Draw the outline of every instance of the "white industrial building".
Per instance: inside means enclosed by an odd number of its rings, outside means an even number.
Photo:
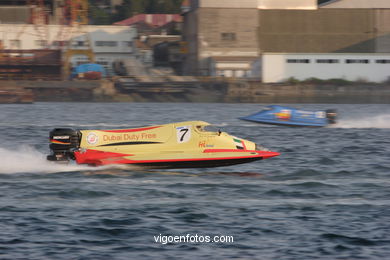
[[[360,10],[366,10],[366,17],[362,15],[361,19],[372,18],[366,23],[371,25],[365,34],[369,31],[375,32],[365,41],[361,40],[363,44],[372,41],[373,52],[355,53],[351,52],[345,53],[340,52],[316,53],[279,53],[263,52],[262,56],[260,69],[263,82],[270,83],[284,82],[290,78],[301,80],[312,78],[316,78],[325,80],[330,79],[343,79],[353,81],[358,81],[379,82],[389,81],[390,75],[390,55],[389,51],[390,41],[388,30],[390,4],[389,0],[334,0],[321,4],[318,8],[324,10],[332,10],[348,13],[350,9],[353,12],[363,12]],[[351,35],[355,32],[359,32],[351,28]],[[359,25],[363,28],[363,23]]]
[[[390,75],[390,53],[386,54],[380,53],[316,53],[264,53],[262,56],[262,80],[266,83],[275,83],[284,82],[291,78],[299,80],[305,80],[310,78],[327,79],[343,79],[352,81],[379,82],[389,81]]]
[[[113,61],[121,60],[134,57],[135,50],[134,40],[137,35],[136,29],[126,26],[96,26],[90,25],[76,26],[50,25],[40,26],[29,24],[0,24],[0,45],[3,49],[20,50],[43,49],[62,49],[66,51],[69,40],[71,44],[71,49],[81,50],[84,49],[91,49],[95,57],[95,62],[104,66],[109,74],[111,74]],[[83,63],[88,62],[88,57],[80,54],[76,54],[69,59],[73,66]]]

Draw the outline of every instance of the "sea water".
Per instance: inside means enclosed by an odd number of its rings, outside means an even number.
[[[339,113],[338,124],[324,128],[296,128],[262,125],[238,120],[237,118],[260,110],[262,105],[254,104],[131,103],[38,103],[29,105],[0,105],[0,259],[248,259],[387,259],[390,251],[390,105],[369,105],[297,104],[292,106],[304,109],[321,109],[336,108]],[[92,167],[76,165],[59,165],[47,161],[49,131],[56,127],[67,127],[79,129],[95,129],[124,128],[175,122],[189,120],[204,120],[231,134],[251,140],[281,154],[277,157],[251,163],[227,167],[203,169],[145,170],[125,166],[103,167]]]

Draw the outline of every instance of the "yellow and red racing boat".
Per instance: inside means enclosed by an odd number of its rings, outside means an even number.
[[[138,128],[106,130],[76,130],[68,128],[55,128],[50,133],[50,144],[51,154],[47,156],[47,160],[65,162],[72,160],[79,164],[86,164],[96,166],[114,164],[128,164],[156,168],[193,168],[227,166],[265,159],[279,155],[279,153],[270,151],[250,141],[239,138],[220,131],[208,131],[209,124],[202,121],[188,121],[182,122]]]

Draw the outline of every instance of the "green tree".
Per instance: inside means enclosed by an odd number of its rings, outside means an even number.
[[[145,6],[147,5],[148,1],[149,0],[133,0],[131,1],[132,7],[132,14],[131,16],[142,13],[145,13]]]
[[[91,24],[108,25],[111,24],[111,17],[110,13],[103,9],[101,9],[95,6],[90,6],[89,9],[89,19]]]
[[[111,13],[111,19],[113,23],[119,21],[123,20],[132,16],[132,1],[130,0],[124,0],[122,4],[120,5],[115,6],[115,11],[112,15]]]
[[[180,8],[182,1],[183,0],[165,0],[164,9],[164,13],[168,13],[175,14],[180,13]]]

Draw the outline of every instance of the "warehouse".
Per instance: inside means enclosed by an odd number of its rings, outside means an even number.
[[[390,53],[390,0],[373,0],[369,1],[355,0],[340,0],[330,1],[318,6],[316,0],[247,0],[238,2],[231,0],[192,0],[188,6],[183,10],[184,23],[183,38],[188,47],[183,65],[184,74],[208,76],[251,77],[257,77],[264,74],[260,69],[265,66],[266,60],[261,60],[262,54],[267,53],[317,54],[343,53],[355,55],[360,54]]]

